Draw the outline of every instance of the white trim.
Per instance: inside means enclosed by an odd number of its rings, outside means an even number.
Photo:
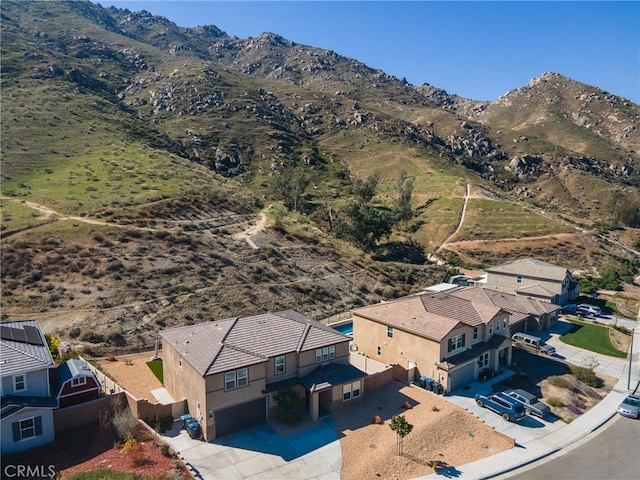
[[[27,377],[26,373],[20,373],[12,376],[12,386],[13,392],[11,393],[18,393],[25,392],[28,390]],[[22,377],[23,389],[22,387],[19,391],[16,387],[17,382],[16,379],[18,377]]]
[[[36,430],[35,420],[36,416],[32,416],[34,417],[29,417],[23,418],[12,423],[18,423],[19,425],[20,434],[20,438],[17,442],[29,441],[29,440],[37,438],[40,435],[37,435]],[[21,425],[21,422],[27,421],[32,419],[33,425],[31,428],[33,429],[33,435],[29,436],[30,437],[23,438],[22,434],[23,430]],[[40,421],[42,422],[42,418]]]
[[[72,388],[75,387],[82,386],[87,384],[87,376],[77,376],[79,377],[74,377],[70,379]],[[75,381],[79,382],[75,384],[74,383]]]

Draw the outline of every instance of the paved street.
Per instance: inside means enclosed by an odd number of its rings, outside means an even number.
[[[496,479],[533,480],[561,479],[566,480],[636,480],[640,474],[640,420],[632,419],[616,416],[607,424],[581,441],[566,449],[562,450],[549,458],[526,467],[517,474],[507,474]]]

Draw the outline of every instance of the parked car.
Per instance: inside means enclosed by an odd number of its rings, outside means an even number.
[[[512,337],[513,345],[517,347],[521,348],[537,353],[543,353],[550,356],[556,353],[555,347],[550,345],[546,345],[540,338],[535,336],[523,333],[515,333]]]
[[[601,311],[600,307],[594,305],[588,304],[579,304],[576,309],[576,313],[583,316],[588,317],[592,316],[594,317],[598,317],[601,315]]]
[[[627,417],[636,418],[640,418],[640,396],[636,395],[628,395],[619,406],[617,410],[619,414]]]
[[[577,311],[577,305],[575,304],[566,304],[562,309],[562,313],[569,314],[575,314]]]
[[[520,403],[525,409],[526,413],[537,416],[543,419],[551,410],[549,406],[542,402],[534,395],[526,391],[519,389],[504,392],[506,395]]]
[[[474,397],[478,406],[487,408],[502,416],[503,419],[514,422],[518,421],[525,417],[525,410],[522,405],[503,393],[498,393],[486,396],[478,394]]]

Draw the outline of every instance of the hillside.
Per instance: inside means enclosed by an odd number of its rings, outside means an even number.
[[[546,74],[492,103],[464,99],[428,84],[416,86],[333,52],[297,44],[270,32],[248,40],[233,37],[213,26],[182,28],[161,17],[84,2],[1,2],[2,13],[2,284],[3,316],[38,318],[48,329],[98,350],[148,347],[161,327],[280,308],[293,308],[317,318],[415,291],[445,278],[450,269],[426,258],[477,267],[523,256],[535,256],[594,274],[607,265],[632,274],[637,268],[640,219],[638,105],[556,74]],[[411,218],[398,223],[367,252],[347,243],[336,226],[356,200],[358,181],[375,175],[380,179],[371,202],[377,216],[393,210],[397,200],[396,181],[401,170],[413,181]],[[468,186],[471,194],[463,224],[454,237]]]

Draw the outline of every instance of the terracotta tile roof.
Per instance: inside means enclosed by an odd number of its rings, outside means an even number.
[[[509,322],[513,323],[529,315],[538,315],[546,313],[551,313],[560,309],[560,307],[545,301],[541,301],[537,299],[503,292],[483,287],[469,287],[452,292],[452,295],[479,302],[490,302],[496,306],[505,310],[512,314]]]
[[[429,292],[416,295],[353,310],[353,314],[407,331],[439,342],[444,338],[454,329],[461,324],[476,326],[488,322],[502,310],[489,302],[478,303],[442,292],[433,293]]]
[[[275,356],[293,352],[301,352],[339,343],[351,341],[349,337],[291,310],[234,318],[165,330],[161,332],[162,338],[176,349],[188,363],[204,376],[231,370],[264,362]]]
[[[519,275],[528,277],[550,279],[560,281],[564,280],[567,273],[567,268],[556,265],[536,259],[528,258],[513,261],[493,267],[486,271],[490,273],[503,273],[515,275]]]

